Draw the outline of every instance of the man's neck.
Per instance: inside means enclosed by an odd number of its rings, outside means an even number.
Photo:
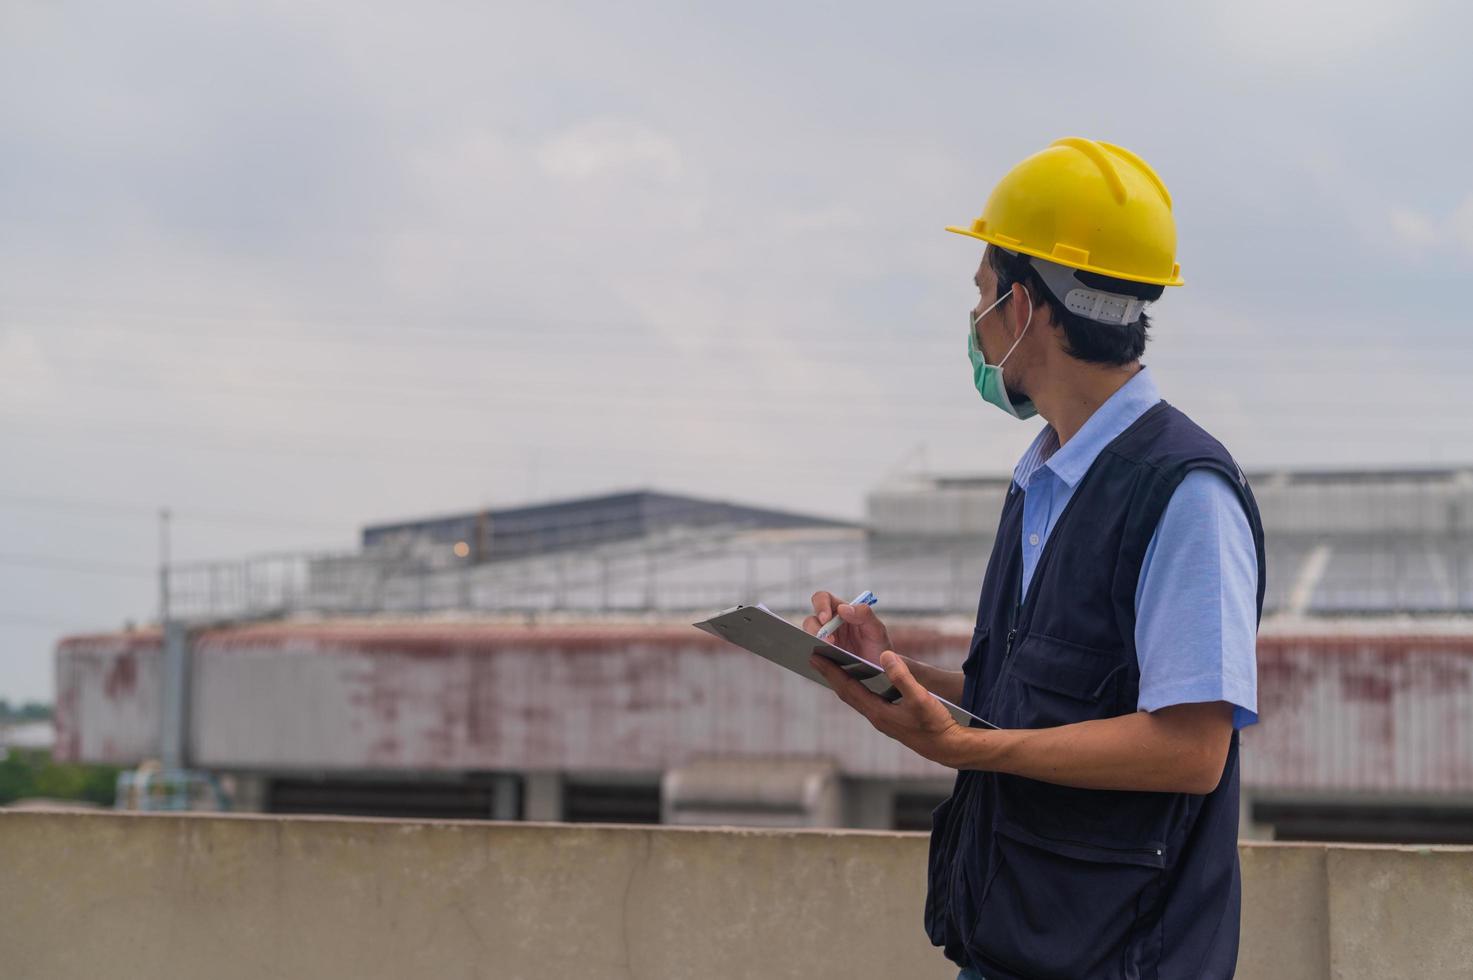
[[[1040,414],[1055,430],[1060,447],[1073,438],[1095,412],[1143,368],[1139,361],[1115,367],[1076,362],[1056,365],[1057,370],[1049,372],[1049,381],[1042,385],[1037,393],[1028,392]]]

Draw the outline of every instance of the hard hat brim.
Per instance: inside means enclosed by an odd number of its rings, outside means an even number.
[[[1116,270],[1071,261],[1037,249],[1030,248],[1010,239],[1006,240],[992,234],[980,234],[968,228],[946,226],[945,231],[976,239],[1009,251],[1020,253],[1068,267],[1127,281],[1171,287],[1184,285],[1184,280],[1176,269],[1177,275],[1166,277],[1147,277],[1134,274],[1124,274]]]

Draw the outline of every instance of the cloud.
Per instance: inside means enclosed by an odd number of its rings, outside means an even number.
[[[1436,216],[1403,206],[1391,207],[1387,213],[1387,223],[1400,245],[1423,252],[1441,248],[1458,250],[1466,258],[1473,259],[1473,192],[1470,192],[1454,207],[1444,215]]]
[[[1224,44],[1235,53],[1262,62],[1312,74],[1332,70],[1406,32],[1421,16],[1420,4],[1413,2],[1394,4],[1379,0],[1296,0],[1286,3],[1281,0],[1218,0],[1210,8],[1209,21]]]
[[[32,333],[16,327],[9,327],[0,332],[0,404],[7,408],[34,408],[52,403],[56,394],[57,378],[45,352]]]
[[[987,414],[970,388],[959,329],[979,248],[939,229],[972,217],[1007,166],[1065,133],[1097,134],[1138,150],[1160,169],[1176,196],[1188,289],[1162,306],[1162,385],[1188,396],[1243,458],[1405,460],[1421,451],[1406,434],[1444,423],[1453,449],[1473,397],[1439,338],[1461,335],[1459,255],[1473,254],[1473,206],[1465,198],[1473,131],[1454,124],[1473,78],[1458,46],[1469,28],[1466,9],[1318,3],[1146,4],[937,5],[901,14],[891,5],[742,4],[312,5],[143,1],[132,5],[0,4],[0,444],[19,492],[169,502],[176,507],[277,513],[343,525],[345,544],[358,521],[641,484],[853,516],[884,466],[922,440],[938,468],[1006,472],[1033,431]],[[107,604],[93,583],[0,576],[14,607],[95,622],[148,613],[146,600]],[[69,525],[0,512],[0,533],[60,553],[134,562],[152,546],[104,548]],[[215,557],[310,544],[295,533],[210,525],[180,535],[180,554]],[[1348,378],[1373,376],[1390,358],[1408,365],[1382,423],[1346,425]],[[12,688],[44,696],[50,674],[41,643]],[[828,461],[832,433],[864,432],[864,458]],[[1253,406],[1260,386],[1285,399],[1275,411],[1314,430],[1280,426]],[[1399,347],[1367,346],[1381,328]],[[1305,315],[1324,319],[1303,343]],[[1008,94],[1027,78],[1026,106]]]
[[[683,154],[673,139],[638,122],[613,118],[588,120],[562,132],[546,142],[538,151],[537,158],[546,173],[556,177],[579,181],[611,175],[639,175],[665,181],[677,180],[684,174],[685,166]]]
[[[1462,246],[1470,257],[1473,257],[1473,193],[1469,193],[1447,218],[1445,225],[1448,235]]]
[[[1435,243],[1439,236],[1439,232],[1435,222],[1427,216],[1410,208],[1395,206],[1389,209],[1387,216],[1388,224],[1393,234],[1402,244],[1415,248],[1424,248]]]

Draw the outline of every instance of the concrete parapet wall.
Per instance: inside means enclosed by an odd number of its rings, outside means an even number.
[[[341,819],[0,812],[0,972],[15,978],[169,977],[456,978],[950,978],[956,976],[921,931],[926,840],[923,835],[350,820]],[[1407,848],[1245,844],[1242,978],[1464,977],[1473,958],[1473,848]]]

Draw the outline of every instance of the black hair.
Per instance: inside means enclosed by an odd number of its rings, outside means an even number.
[[[1067,310],[1061,300],[1053,295],[1031,264],[1029,257],[1020,253],[1014,254],[989,244],[984,257],[997,278],[997,299],[1017,283],[1022,283],[1036,304],[1046,304],[1054,321],[1063,329],[1066,339],[1065,352],[1078,360],[1109,365],[1124,365],[1140,359],[1148,340],[1149,316],[1143,311],[1133,324],[1110,324],[1091,320]],[[1075,271],[1076,277],[1087,287],[1153,301],[1162,295],[1165,287],[1119,279],[1089,272]]]

